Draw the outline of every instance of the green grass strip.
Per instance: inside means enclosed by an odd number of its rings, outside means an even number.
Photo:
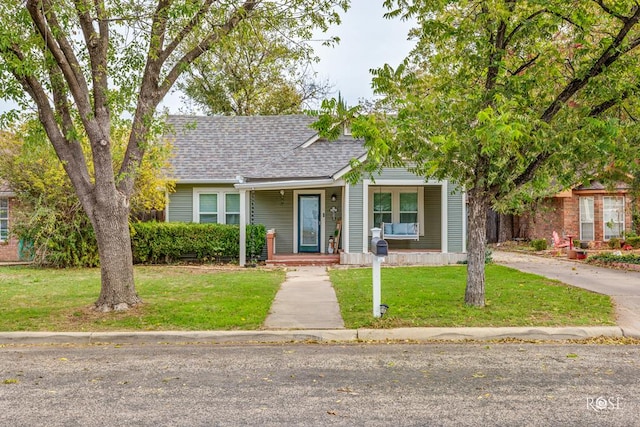
[[[463,303],[466,283],[466,266],[383,268],[381,274],[381,287],[382,303],[389,305],[390,309],[382,319],[372,318],[372,268],[340,270],[332,270],[330,274],[341,308],[346,327],[351,328],[369,327],[374,328],[413,327],[493,327],[516,326],[592,326],[615,325],[614,311],[609,297],[566,285],[538,276],[497,265],[486,265],[486,308],[469,307]]]

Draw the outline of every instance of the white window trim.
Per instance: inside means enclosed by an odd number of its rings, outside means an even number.
[[[583,210],[581,200],[582,199],[590,200],[592,212],[594,214],[594,218],[590,224],[592,224],[593,239],[595,240],[595,202],[594,197],[590,196],[580,196],[578,201],[579,207],[579,226],[580,236],[579,240],[583,240],[583,225],[582,216]]]
[[[423,186],[412,187],[402,186],[390,186],[386,185],[370,184],[368,188],[368,196],[367,200],[368,208],[368,223],[372,225],[372,227],[379,227],[379,224],[373,224],[373,208],[374,194],[379,192],[384,193],[391,193],[392,199],[392,222],[396,223],[400,222],[400,204],[399,202],[401,193],[418,193],[418,211],[419,235],[424,236],[425,223],[424,218],[424,190]]]
[[[622,203],[622,217],[620,223],[620,228],[621,232],[619,236],[613,236],[617,238],[621,237],[625,230],[625,217],[626,201],[624,196],[603,196],[602,205],[603,232],[603,241],[608,241],[611,239],[606,238],[607,222],[609,221],[605,221],[605,199],[621,199]]]
[[[1,237],[1,232],[0,235],[0,242],[5,242],[9,240],[9,231],[10,227],[9,220],[10,213],[9,212],[9,198],[7,197],[0,197],[0,200],[5,200],[6,202],[7,207],[6,211],[7,213],[7,217],[1,219],[5,219],[7,224],[7,238],[6,240]]]
[[[224,188],[216,187],[195,187],[193,190],[193,212],[192,219],[194,223],[200,223],[199,197],[202,194],[217,194],[217,210],[218,224],[226,224],[226,194],[241,194],[238,190],[228,187]]]

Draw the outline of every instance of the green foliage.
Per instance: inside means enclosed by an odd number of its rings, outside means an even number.
[[[606,264],[617,263],[640,264],[640,255],[636,254],[630,254],[616,255],[612,253],[602,253],[590,256],[587,260],[590,263],[602,263]]]
[[[239,227],[234,225],[185,223],[167,223],[147,222],[132,224],[132,242],[134,262],[155,264],[160,263],[175,262],[185,258],[194,258],[201,261],[211,261],[225,259],[239,259]],[[260,254],[266,242],[266,229],[263,224],[257,225],[247,225],[247,253],[255,257]]]
[[[38,264],[59,267],[91,267],[99,265],[99,256],[95,234],[90,221],[83,209],[60,162],[37,121],[31,119],[13,133],[3,132],[0,136],[0,179],[6,181],[15,193],[18,201],[11,227],[11,233],[25,244],[24,256]],[[143,180],[138,181],[136,191],[130,202],[134,208],[133,213],[148,209],[163,209],[166,197],[161,188],[172,189],[172,183],[162,171],[166,168],[170,146],[158,145],[150,148],[138,171]],[[115,162],[121,160],[124,155],[126,131],[120,126],[113,130]],[[90,150],[87,143],[84,151]]]
[[[632,236],[630,237],[626,237],[625,240],[625,244],[627,244],[631,246],[635,249],[640,249],[640,236]]]
[[[411,32],[417,44],[405,60],[395,68],[387,65],[372,71],[374,91],[381,97],[373,112],[340,114],[329,104],[324,104],[323,116],[333,117],[333,122],[352,121],[352,135],[365,138],[369,157],[360,172],[375,173],[382,167],[404,165],[413,172],[428,179],[450,180],[465,189],[469,206],[469,263],[479,263],[486,244],[484,233],[486,211],[491,207],[500,213],[523,209],[524,204],[590,177],[612,165],[627,171],[638,157],[638,120],[640,102],[637,77],[640,73],[640,27],[637,4],[634,0],[618,0],[611,9],[601,2],[554,0],[542,2],[537,0],[480,2],[467,0],[455,1],[385,0],[390,16],[416,20],[419,27]],[[470,268],[468,296],[482,294],[484,276],[482,268]],[[329,135],[332,128],[324,119],[323,132]],[[481,298],[473,298],[472,304],[481,305]]]
[[[609,248],[614,249],[620,249],[621,247],[621,240],[618,238],[614,238],[616,237],[609,239],[608,244]]]
[[[265,20],[260,16],[256,16],[251,26],[241,25],[236,31],[233,38],[227,42],[216,45],[211,51],[206,53],[186,71],[184,79],[177,86],[207,114],[240,115],[273,115],[302,113],[305,104],[323,98],[329,90],[329,84],[314,81],[315,74],[309,65],[317,59],[314,55],[312,45],[304,42],[292,42],[304,27],[304,31],[309,31],[303,20],[295,25],[283,27],[278,20]]]
[[[536,239],[531,241],[531,246],[537,251],[539,251],[546,250],[548,245],[546,239],[542,238],[543,239]]]

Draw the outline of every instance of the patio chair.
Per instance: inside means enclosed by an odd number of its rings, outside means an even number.
[[[553,231],[553,243],[555,248],[562,248],[571,246],[569,241],[562,241],[556,231]]]

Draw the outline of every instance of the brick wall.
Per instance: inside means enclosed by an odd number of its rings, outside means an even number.
[[[0,242],[0,262],[7,261],[19,261],[18,252],[18,241],[14,238],[10,238],[8,242]],[[10,231],[12,219],[12,213],[14,212],[15,204],[15,198],[9,198],[9,231]]]
[[[611,194],[590,192],[580,193],[573,192],[572,197],[557,197],[545,199],[529,212],[521,216],[520,222],[526,230],[524,236],[529,239],[545,238],[552,245],[552,234],[554,230],[561,236],[573,235],[576,240],[580,237],[580,211],[579,204],[580,196],[594,197],[594,242],[597,246],[604,243],[603,203],[604,197]],[[632,201],[629,195],[625,195],[625,231],[632,231]]]

